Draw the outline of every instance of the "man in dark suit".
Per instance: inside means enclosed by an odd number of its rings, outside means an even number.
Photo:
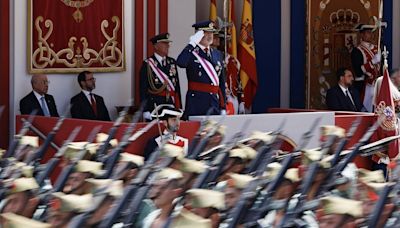
[[[110,121],[109,114],[102,97],[91,92],[95,89],[95,83],[96,79],[94,78],[93,73],[86,71],[79,73],[77,80],[82,90],[80,93],[71,98],[71,114],[72,118],[86,119],[95,120]]]
[[[32,88],[32,92],[27,95],[22,99],[20,101],[20,110],[21,114],[30,114],[34,110],[38,110],[37,115],[46,116],[59,117],[55,101],[52,95],[47,94],[48,90],[49,82],[46,75],[42,74],[32,75],[31,82]]]
[[[144,60],[140,72],[141,81],[140,82],[140,96],[142,100],[147,99],[147,103],[143,115],[145,120],[151,120],[151,113],[155,105],[157,106],[163,104],[172,104],[179,109],[181,108],[181,97],[179,80],[176,62],[176,60],[168,56],[170,44],[169,35],[168,33],[162,33],[151,38],[150,41],[152,42],[154,49],[154,54],[148,58]]]
[[[326,99],[326,103],[329,110],[340,111],[352,111],[357,112],[364,111],[364,108],[361,102],[358,91],[351,88],[354,79],[353,75],[351,71],[345,68],[339,68],[337,74],[338,84],[327,91]]]

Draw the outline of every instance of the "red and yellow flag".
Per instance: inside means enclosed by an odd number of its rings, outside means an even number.
[[[258,82],[257,78],[256,63],[255,49],[253,32],[252,17],[252,0],[245,0],[243,7],[241,28],[240,33],[240,37],[238,51],[238,59],[241,64],[240,77],[242,84],[244,92],[244,100],[246,108],[251,108],[252,103],[255,96]]]
[[[217,19],[217,7],[216,0],[211,0],[210,5],[210,14],[209,19],[215,22]]]
[[[378,93],[375,102],[375,113],[382,122],[375,135],[377,140],[392,136],[395,136],[399,134],[398,130],[397,121],[394,102],[392,94],[392,88],[395,87],[390,85],[391,83],[388,70],[387,60],[385,58],[384,67],[383,65],[384,72],[381,85],[377,93]],[[388,156],[389,159],[394,159],[398,157],[399,153],[399,143],[397,139],[389,144],[388,150],[385,156]],[[372,155],[372,160],[379,163],[379,159],[384,155]]]
[[[234,0],[230,0],[228,15],[228,21],[231,25],[231,27],[229,27],[229,33],[231,37],[230,41],[228,43],[228,54],[234,57],[235,58],[237,58],[237,41],[236,34],[235,17],[235,13]]]

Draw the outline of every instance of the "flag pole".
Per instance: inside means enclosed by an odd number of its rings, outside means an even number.
[[[228,49],[228,38],[227,40],[228,32],[228,26],[229,8],[229,0],[224,0],[223,16],[224,20],[224,53],[224,59],[226,59],[228,55],[227,51]]]

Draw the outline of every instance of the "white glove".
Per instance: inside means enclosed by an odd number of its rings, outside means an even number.
[[[152,120],[151,114],[148,110],[147,112],[143,112],[143,118],[147,120]]]
[[[381,62],[381,53],[380,52],[376,54],[375,54],[371,61],[374,65]]]
[[[194,47],[198,44],[199,44],[204,35],[204,31],[202,30],[200,30],[190,37],[190,42],[188,43]]]
[[[378,160],[378,164],[384,164],[388,165],[390,162],[390,160],[388,156],[384,157],[382,157]]]
[[[226,115],[227,113],[225,109],[222,109],[220,112],[221,115]]]
[[[245,109],[244,102],[240,102],[238,109],[238,113],[241,114],[245,114]]]

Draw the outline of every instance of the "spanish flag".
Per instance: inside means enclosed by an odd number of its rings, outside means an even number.
[[[238,51],[238,59],[241,64],[240,77],[242,84],[244,92],[244,100],[246,108],[250,109],[255,96],[258,82],[257,80],[256,63],[255,48],[254,44],[252,14],[252,0],[245,0],[244,2],[242,16],[242,21],[240,33],[240,37]]]
[[[378,115],[378,120],[381,120],[382,122],[376,133],[372,138],[374,142],[375,141],[388,137],[393,136],[397,136],[399,133],[397,119],[395,111],[395,106],[393,97],[393,93],[396,88],[395,86],[391,85],[392,84],[391,80],[389,76],[387,60],[385,58],[383,68],[384,72],[383,77],[376,80],[377,94],[375,101],[375,114]],[[382,159],[386,158],[392,160],[398,159],[399,155],[399,141],[395,140],[389,144],[387,151],[381,152],[373,155],[372,160],[378,163]]]
[[[228,54],[235,58],[237,58],[237,43],[236,34],[235,17],[235,13],[234,15],[235,9],[234,4],[234,0],[230,0],[229,9],[228,13],[229,13],[228,21],[231,25],[231,27],[229,27],[229,33],[231,37],[230,42],[228,42]]]
[[[215,22],[216,22],[217,18],[217,7],[216,0],[211,0],[210,5],[210,15],[209,19]]]
[[[239,95],[237,94],[238,88],[238,81],[240,66],[240,64],[237,59],[237,40],[236,36],[235,15],[234,13],[235,9],[234,4],[234,0],[229,0],[228,13],[228,21],[230,25],[228,28],[228,34],[230,38],[231,39],[227,39],[227,48],[228,56],[226,60],[226,73],[227,79],[226,79],[228,87],[232,94],[236,97]],[[242,101],[242,96],[241,99]]]

